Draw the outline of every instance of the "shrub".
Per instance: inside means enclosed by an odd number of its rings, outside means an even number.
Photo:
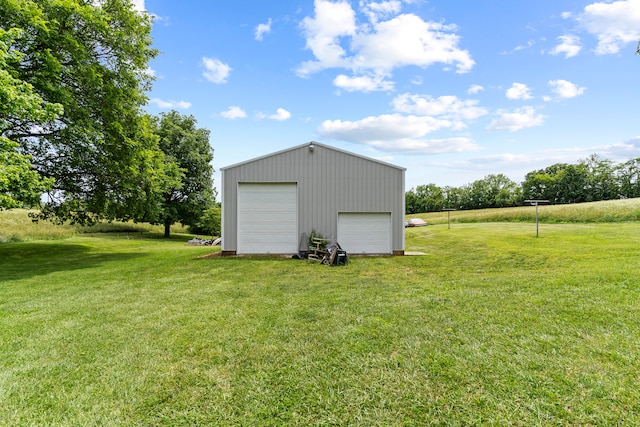
[[[205,210],[195,225],[189,227],[189,231],[194,234],[200,234],[214,236],[220,236],[221,232],[221,207],[216,207]]]

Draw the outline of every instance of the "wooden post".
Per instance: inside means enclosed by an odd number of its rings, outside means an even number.
[[[448,215],[448,229],[450,229],[450,213],[451,211],[455,211],[457,209],[451,208],[442,208],[442,211],[446,211]]]

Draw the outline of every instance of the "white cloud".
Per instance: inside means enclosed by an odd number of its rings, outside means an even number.
[[[524,99],[522,100],[532,99],[531,90],[525,84],[519,83],[513,83],[512,87],[506,91],[506,98],[513,100]]]
[[[175,105],[176,105],[176,108],[181,109],[186,109],[190,108],[192,104],[190,102],[182,101],[177,101]]]
[[[390,91],[394,89],[394,83],[390,81],[384,80],[384,76],[363,76],[351,77],[341,74],[336,77],[333,82],[335,86],[350,92],[359,91],[365,92],[382,91]]]
[[[534,170],[542,169],[557,163],[575,163],[593,154],[597,154],[602,157],[617,162],[625,162],[632,158],[640,157],[640,136],[617,143],[599,146],[577,146],[562,148],[544,149],[537,151],[531,151],[523,153],[504,153],[477,157],[464,160],[458,159],[451,162],[432,161],[420,164],[420,167],[435,170],[441,170],[441,174],[446,177],[445,185],[465,185],[473,180],[468,178],[470,171],[478,171],[478,179],[489,173],[504,173],[517,182],[521,182],[527,173]],[[458,173],[465,179],[457,183],[452,183]],[[414,185],[422,185],[424,181],[417,181]]]
[[[170,25],[170,21],[169,17],[162,17],[152,13],[150,15],[151,19],[152,17],[152,22],[155,24],[160,24],[160,23],[166,26],[168,26]]]
[[[378,22],[379,20],[400,12],[402,7],[402,2],[398,0],[395,0],[376,2],[361,1],[360,2],[360,6],[364,14],[368,17],[371,22]]]
[[[620,142],[616,142],[612,144],[591,146],[573,146],[543,150],[536,152],[528,153],[522,160],[536,161],[545,167],[550,164],[559,163],[574,163],[593,154],[618,162],[625,162],[632,158],[640,157],[640,135]]]
[[[246,112],[239,107],[237,106],[231,106],[225,111],[220,113],[220,115],[224,118],[229,119],[233,119],[246,118],[247,116]]]
[[[468,89],[467,93],[470,94],[476,94],[482,91],[484,91],[484,87],[480,85],[474,84]]]
[[[569,58],[578,55],[581,49],[580,41],[579,37],[572,35],[564,35],[557,38],[560,42],[560,44],[550,51],[550,54],[557,55],[564,54],[565,58]]]
[[[145,0],[131,0],[131,6],[132,4],[134,10],[140,12],[146,12],[145,5]],[[89,0],[93,5],[99,7],[103,7],[106,0]]]
[[[632,158],[636,158],[640,157],[640,136],[637,136],[622,142],[614,144],[605,148],[601,148],[599,151],[603,153],[605,157],[610,156],[615,156],[622,161],[626,161]]]
[[[572,98],[581,95],[585,92],[586,88],[577,86],[573,83],[566,80],[552,80],[554,81],[549,81],[549,85],[557,96],[564,99]]]
[[[637,41],[640,36],[640,0],[622,0],[610,2],[598,2],[587,5],[582,12],[577,18],[578,22],[590,33],[597,37],[598,42],[595,50],[596,54],[614,54],[620,51],[621,47],[628,43]]]
[[[371,69],[389,72],[395,68],[404,66],[413,65],[425,68],[437,63],[441,63],[449,65],[455,64],[459,73],[467,73],[475,64],[467,51],[458,49],[459,36],[451,32],[456,30],[456,26],[433,22],[426,22],[416,15],[410,14],[402,14],[390,20],[375,24],[372,32],[361,32],[353,38],[352,47],[356,53],[350,62],[358,69]]]
[[[446,118],[466,120],[472,120],[487,114],[486,110],[477,106],[479,101],[475,100],[462,100],[454,96],[442,96],[437,98],[433,98],[427,95],[414,95],[406,93],[396,97],[392,102],[396,111],[411,114],[430,116],[440,116]]]
[[[355,34],[356,30],[355,13],[348,2],[344,1],[332,2],[324,0],[315,0],[315,18],[306,17],[302,22],[302,28],[306,38],[306,47],[311,50],[317,60],[303,63],[297,71],[301,77],[323,69],[346,66],[347,62],[344,58],[346,52],[340,45],[339,38]]]
[[[264,34],[267,34],[271,32],[272,19],[270,17],[268,21],[266,24],[259,24],[255,29],[255,39],[262,42]]]
[[[433,154],[456,153],[475,151],[481,149],[478,145],[472,142],[469,138],[464,137],[437,139],[401,139],[393,141],[374,141],[367,144],[381,151],[410,153],[415,154]]]
[[[216,83],[226,83],[228,77],[232,69],[230,66],[222,62],[218,59],[214,58],[202,57],[202,63],[205,69],[203,73],[204,77],[211,82]]]
[[[423,77],[421,76],[415,76],[415,77],[411,79],[411,83],[418,86],[423,84],[424,82]]]
[[[373,157],[373,158],[382,162],[390,163],[394,161],[394,156],[389,156],[389,155],[387,156],[377,156]]]
[[[324,136],[342,140],[364,143],[372,141],[422,137],[437,130],[452,127],[453,123],[450,121],[424,116],[393,114],[372,116],[356,121],[326,120],[319,126],[319,133]]]
[[[149,67],[147,67],[143,72],[146,76],[153,79],[157,78],[157,76],[156,71]]]
[[[285,121],[291,118],[291,113],[283,108],[279,108],[276,110],[276,114],[270,115],[259,114],[257,118],[267,118],[272,120],[281,121]]]
[[[163,109],[186,109],[190,108],[192,104],[190,102],[182,101],[177,101],[171,100],[167,101],[157,98],[153,98],[149,100],[149,102],[155,104],[158,108]]]
[[[501,55],[512,55],[517,52],[532,48],[537,42],[534,40],[529,40],[524,44],[518,45],[512,49],[500,52]]]
[[[142,12],[146,10],[145,7],[145,1],[143,0],[132,0],[131,2],[135,10]]]
[[[336,120],[326,120],[318,127],[318,134],[323,137],[367,145],[378,150],[393,152],[408,152],[418,154],[429,154],[472,151],[480,148],[465,135],[442,138],[430,138],[429,134],[439,131],[455,132],[467,127],[465,122],[486,115],[488,111],[478,106],[478,100],[462,100],[454,96],[442,96],[435,98],[428,95],[419,95],[406,93],[393,98],[392,105],[395,113],[368,117],[356,121]]]
[[[468,138],[464,137],[440,139],[429,139],[424,137],[428,134],[441,129],[455,127],[456,122],[427,116],[393,114],[389,115],[372,116],[356,121],[328,120],[322,123],[318,129],[319,136],[353,142],[370,146],[379,150],[396,152],[400,151],[421,154],[429,154],[451,152],[461,152],[474,150],[479,148]]]
[[[486,130],[507,130],[513,132],[526,128],[537,126],[541,126],[544,122],[545,116],[536,113],[535,109],[529,106],[525,106],[511,112],[503,110],[497,110],[498,117],[492,121]]]
[[[437,22],[427,21],[413,14],[398,14],[401,10],[401,2],[392,0],[377,2],[361,1],[360,6],[370,22],[358,26],[356,14],[348,1],[340,0],[334,2],[326,0],[315,0],[315,15],[304,19],[301,26],[306,40],[306,47],[314,54],[314,59],[301,64],[296,71],[299,76],[304,77],[322,70],[334,68],[346,69],[355,73],[353,77],[341,77],[335,81],[353,88],[361,86],[363,90],[372,90],[370,84],[362,84],[361,76],[367,76],[371,81],[376,76],[390,77],[393,69],[405,66],[417,66],[425,68],[438,63],[456,67],[458,73],[467,73],[475,64],[468,51],[458,48],[459,37],[455,32],[458,27]]]

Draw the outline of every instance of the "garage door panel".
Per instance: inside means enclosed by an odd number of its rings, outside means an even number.
[[[338,218],[338,243],[349,253],[386,254],[392,252],[391,247],[391,213],[339,213]]]
[[[239,184],[238,191],[238,253],[295,253],[297,249],[297,186],[294,182],[284,184]]]

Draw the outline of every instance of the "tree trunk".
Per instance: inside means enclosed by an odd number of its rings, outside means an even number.
[[[169,223],[165,223],[164,226],[164,236],[165,238],[169,238],[170,236],[170,230],[171,224]]]

